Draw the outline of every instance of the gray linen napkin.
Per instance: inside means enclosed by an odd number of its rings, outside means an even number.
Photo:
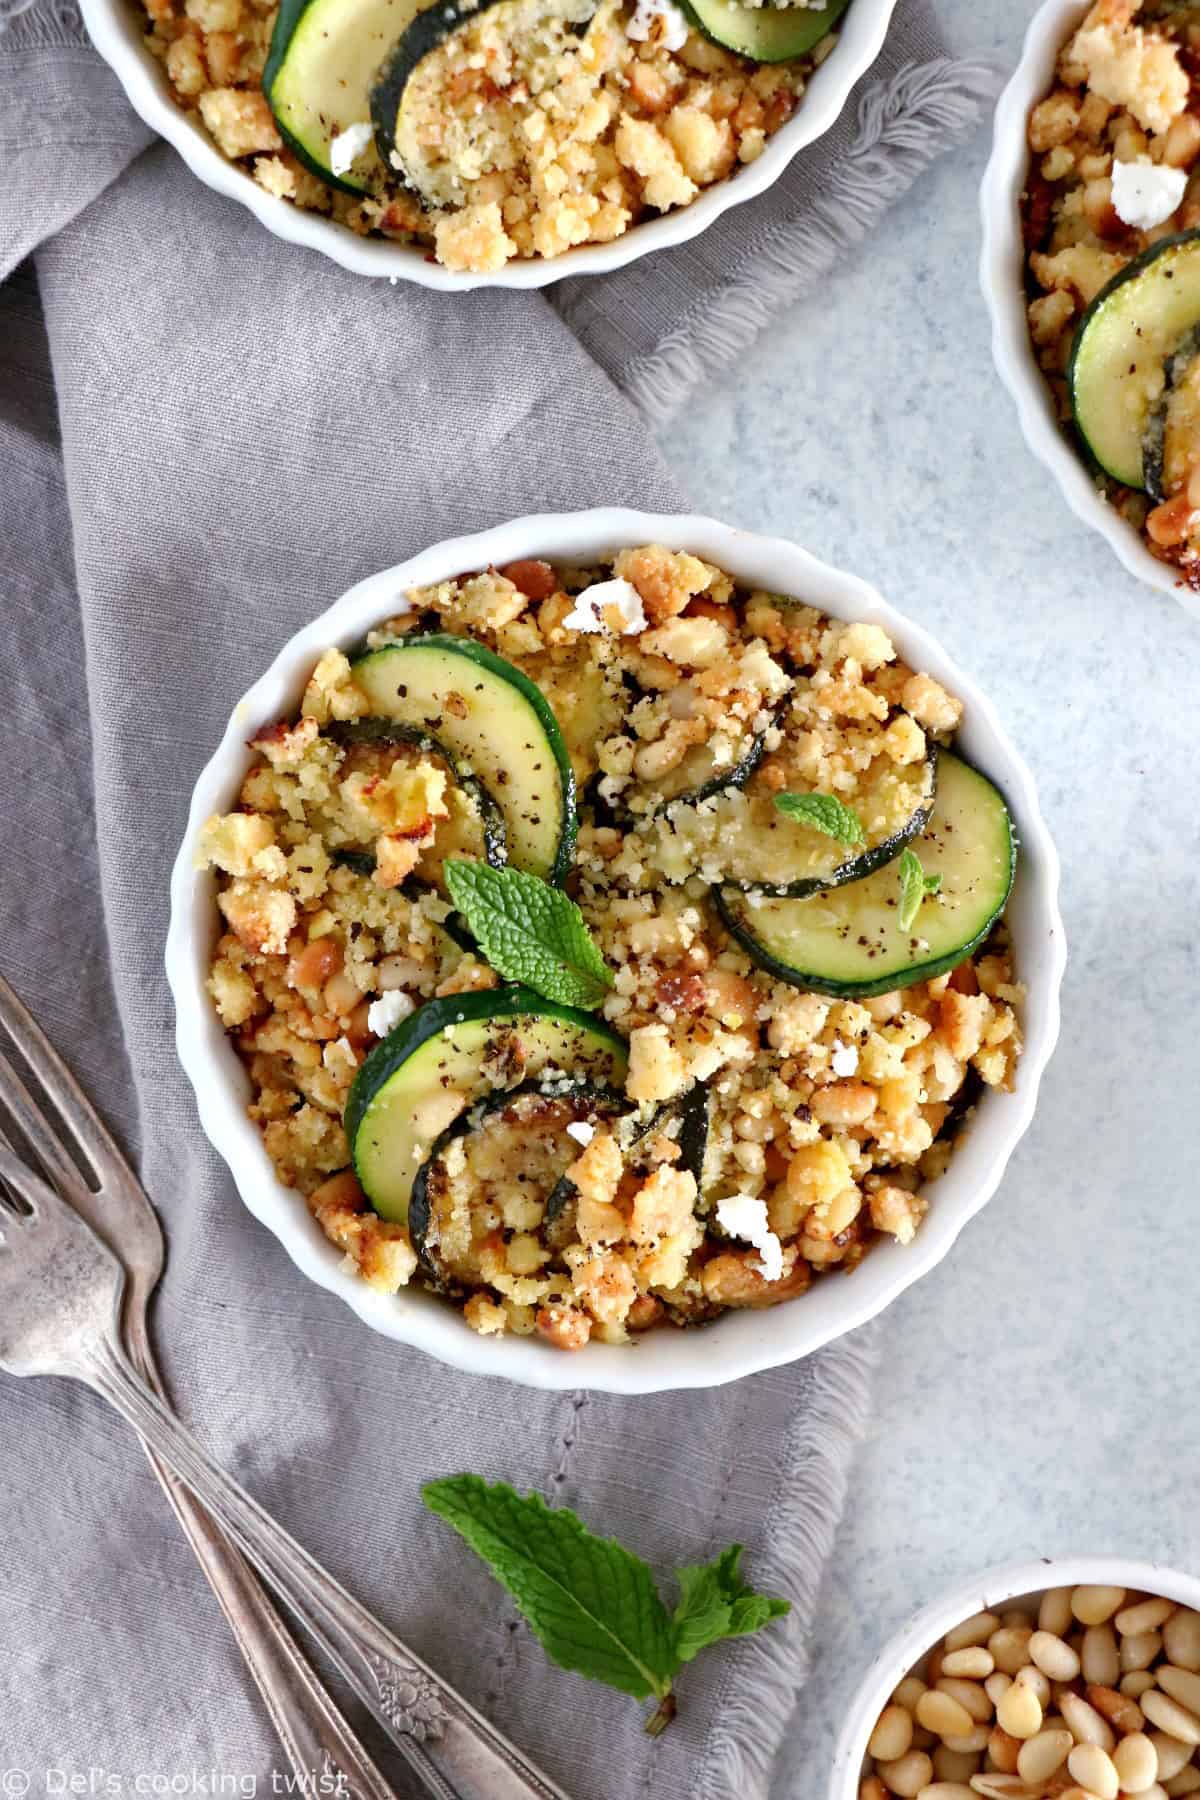
[[[681,501],[634,405],[661,412],[663,388],[642,375],[662,346],[675,402],[688,378],[662,323],[684,321],[729,256],[730,331],[754,329],[738,296],[760,232],[764,279],[780,304],[830,248],[828,213],[814,240],[807,177],[741,211],[744,236],[661,258],[662,292],[644,270],[556,298],[494,293],[446,298],[361,281],[268,237],[247,214],[203,189],[135,120],[65,9],[41,0],[0,33],[0,121],[7,171],[1,206],[0,354],[0,583],[8,731],[0,770],[2,962],[136,1155],[169,1229],[170,1259],[155,1322],[180,1407],[219,1456],[344,1580],[518,1739],[579,1800],[760,1795],[807,1666],[806,1628],[842,1501],[851,1447],[866,1412],[871,1343],[863,1334],[800,1366],[678,1401],[541,1394],[461,1375],[370,1334],[333,1297],[311,1288],[243,1207],[199,1130],[176,1060],[161,960],[168,874],[192,784],[237,696],[289,634],[360,576],[442,537],[530,510],[610,502],[672,507]],[[0,1767],[27,1771],[30,1794],[63,1793],[70,1772],[101,1793],[270,1791],[277,1750],[223,1624],[129,1434],[89,1396],[64,1384],[1,1382],[0,1408]],[[651,1744],[632,1703],[549,1667],[501,1592],[416,1498],[422,1479],[467,1467],[541,1490],[630,1541],[661,1571],[742,1540],[756,1581],[796,1603],[787,1625],[703,1660],[687,1673],[679,1722]],[[867,92],[841,156],[858,174],[884,156],[879,205],[971,113],[979,72],[939,63],[933,75],[901,69]],[[933,48],[916,3],[902,12],[896,63]],[[683,332],[697,374],[727,349]]]

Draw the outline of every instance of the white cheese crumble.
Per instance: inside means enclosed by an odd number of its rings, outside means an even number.
[[[620,634],[627,635],[645,630],[647,623],[641,597],[632,584],[620,577],[588,587],[575,597],[572,608],[562,621],[565,628],[587,633],[597,633],[611,626],[611,621],[615,618]]]
[[[1181,203],[1188,178],[1186,170],[1146,162],[1126,163],[1114,159],[1112,170],[1112,204],[1124,223],[1141,230],[1151,229],[1169,218]]]
[[[717,1221],[726,1232],[753,1245],[760,1253],[760,1270],[768,1281],[778,1280],[783,1274],[782,1246],[778,1237],[769,1227],[766,1203],[762,1199],[743,1193],[736,1193],[718,1200],[716,1211]]]
[[[391,990],[383,994],[368,1007],[367,1021],[369,1030],[380,1038],[384,1037],[415,1010],[413,999],[400,990]]]
[[[857,1073],[859,1064],[859,1052],[855,1046],[843,1044],[840,1039],[834,1039],[831,1067],[834,1074],[840,1077],[849,1077]]]
[[[330,168],[335,176],[344,176],[373,141],[373,128],[369,122],[358,122],[347,127],[333,137],[329,146]]]
[[[574,1121],[567,1124],[565,1133],[581,1145],[586,1147],[592,1140],[595,1134],[595,1127],[584,1121]]]
[[[668,51],[677,51],[683,47],[688,37],[688,24],[682,12],[669,0],[637,0],[636,9],[626,28],[628,38],[638,41],[649,40],[653,23],[656,18],[662,21],[661,42]]]

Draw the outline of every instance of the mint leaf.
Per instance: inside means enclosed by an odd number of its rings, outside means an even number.
[[[724,1638],[749,1634],[791,1610],[787,1600],[757,1593],[744,1582],[738,1569],[743,1547],[736,1544],[729,1547],[710,1565],[684,1567],[676,1573],[682,1595],[672,1620],[677,1654],[681,1663],[690,1661],[699,1651]]]
[[[535,1493],[522,1498],[506,1483],[486,1484],[479,1476],[464,1474],[427,1483],[421,1491],[426,1505],[458,1531],[510,1593],[553,1662],[640,1699],[667,1696],[678,1665],[669,1621],[647,1564],[614,1540],[594,1536],[570,1509],[552,1509]]]
[[[594,1010],[613,980],[576,904],[561,890],[535,876],[509,867],[495,868],[480,862],[448,859],[443,868],[453,905],[464,915],[484,957],[506,979],[524,983],[549,1000]]]
[[[866,845],[866,836],[862,824],[856,813],[835,796],[816,793],[795,793],[786,792],[775,795],[774,806],[786,816],[848,845]]]
[[[918,855],[912,848],[906,848],[900,856],[898,866],[901,890],[898,914],[898,920],[902,930],[909,931],[914,924],[924,899],[929,895],[937,893],[941,886],[941,874],[926,875]]]

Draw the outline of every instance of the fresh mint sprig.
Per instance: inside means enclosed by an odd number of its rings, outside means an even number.
[[[597,1536],[569,1508],[552,1508],[535,1492],[522,1498],[506,1483],[489,1484],[477,1475],[463,1474],[427,1483],[421,1491],[426,1505],[459,1533],[511,1595],[553,1663],[642,1700],[654,1698],[660,1703],[645,1725],[654,1736],[675,1716],[673,1681],[683,1666],[706,1648],[726,1638],[749,1634],[790,1611],[788,1601],[754,1592],[738,1573],[742,1547],[732,1544],[709,1565],[682,1567],[676,1575],[681,1595],[673,1613],[667,1612],[647,1563],[614,1539]]]
[[[452,859],[443,864],[446,882],[454,906],[463,914],[484,958],[506,979],[523,983],[548,999],[594,1011],[613,981],[578,907],[563,891],[533,875],[508,867],[495,868],[480,862]]]
[[[858,815],[835,796],[818,793],[797,793],[786,792],[775,795],[774,806],[786,816],[836,840],[851,846],[866,845],[866,834]]]
[[[906,932],[912,929],[925,898],[940,891],[942,878],[940,873],[926,875],[917,852],[907,847],[899,858],[900,895],[898,918],[901,929]]]

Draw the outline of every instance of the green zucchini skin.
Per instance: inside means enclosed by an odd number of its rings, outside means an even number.
[[[414,19],[383,66],[370,95],[370,114],[378,153],[386,168],[395,169],[392,157],[396,149],[396,127],[404,90],[418,63],[460,28],[503,0],[480,0],[473,6],[465,0],[440,0]]]
[[[388,719],[367,718],[361,720],[338,722],[328,727],[328,734],[341,744],[397,744],[407,746],[444,760],[454,782],[471,796],[479,812],[482,826],[485,861],[493,867],[503,867],[507,862],[507,832],[503,813],[485,784],[474,775],[463,771],[454,755],[439,739],[423,729]]]
[[[987,804],[991,813],[993,867],[973,905],[974,885],[963,908],[969,923],[956,934],[942,930],[944,946],[940,949],[911,936],[909,943],[925,943],[929,953],[892,954],[885,972],[878,975],[833,975],[807,961],[804,966],[784,959],[754,931],[743,893],[710,889],[714,907],[728,933],[769,976],[800,989],[846,999],[865,999],[931,979],[958,966],[986,939],[1006,905],[1016,872],[1017,848],[1010,815],[1002,795],[988,779],[956,757],[945,752],[941,798],[949,785],[978,784],[979,805]],[[925,871],[933,873],[950,854],[939,835],[940,821],[936,808],[927,833],[917,846]],[[878,953],[868,941],[869,934],[856,935],[855,942],[865,948],[849,952],[851,962],[857,957],[865,972]],[[868,889],[861,896],[864,905],[891,906],[895,901]],[[835,891],[840,900],[853,899],[853,887],[845,885]],[[964,834],[960,829],[951,850],[964,843]],[[940,906],[936,897],[925,905]],[[800,905],[816,905],[816,897]]]
[[[427,1273],[443,1288],[449,1282],[428,1241],[433,1212],[430,1190],[431,1172],[450,1145],[523,1096],[531,1094],[582,1101],[593,1114],[615,1116],[628,1105],[623,1095],[610,1088],[584,1081],[567,1084],[531,1081],[494,1093],[482,1104],[459,1115],[438,1137],[415,1177],[409,1207],[409,1232],[413,1247]],[[565,1175],[556,1182],[547,1201],[543,1229],[551,1227],[561,1217],[568,1197],[574,1198],[576,1191]],[[562,1189],[563,1197],[554,1205]]]
[[[1145,488],[1145,473],[1140,440],[1125,463],[1110,447],[1098,444],[1100,419],[1091,422],[1091,408],[1104,400],[1104,389],[1119,388],[1135,372],[1126,368],[1126,356],[1120,358],[1120,370],[1091,369],[1090,362],[1098,332],[1111,315],[1115,303],[1122,304],[1131,283],[1136,284],[1166,257],[1186,257],[1185,269],[1193,260],[1197,266],[1192,277],[1196,301],[1190,317],[1180,320],[1170,343],[1161,346],[1163,359],[1172,354],[1188,331],[1200,323],[1200,230],[1191,230],[1161,239],[1134,258],[1099,291],[1085,311],[1076,332],[1067,371],[1067,383],[1076,433],[1092,466],[1122,485],[1139,491]],[[1117,393],[1110,391],[1107,397],[1114,410],[1120,401]]]
[[[383,672],[384,660],[433,652],[446,658],[448,669],[465,669],[459,679],[469,682],[472,667],[493,682],[505,683],[531,716],[555,772],[557,792],[553,799],[557,817],[554,843],[546,855],[521,854],[521,834],[503,800],[497,802],[506,821],[508,859],[516,866],[561,886],[572,864],[578,829],[578,808],[574,773],[563,735],[553,711],[538,687],[516,667],[480,643],[443,633],[418,633],[366,653],[351,665],[360,685]],[[438,740],[442,744],[452,734],[453,720],[443,718]],[[480,777],[493,798],[499,783]],[[503,745],[506,733],[499,732],[499,742]],[[512,790],[499,787],[506,796]]]
[[[349,1095],[343,1121],[355,1169],[369,1202],[382,1216],[405,1221],[416,1170],[426,1158],[419,1118],[421,1103],[450,1086],[453,1092],[476,1078],[487,1049],[487,1029],[524,1018],[534,1037],[540,1028],[552,1037],[556,1026],[564,1027],[563,1038],[588,1047],[588,1055],[613,1081],[623,1081],[627,1062],[626,1041],[599,1017],[547,1000],[520,984],[429,1000],[371,1051],[359,1069]],[[397,1135],[403,1163],[413,1158],[412,1175],[390,1169],[397,1157]],[[392,1086],[408,1068],[409,1083]],[[473,1104],[468,1091],[463,1110]]]
[[[1165,359],[1164,369],[1165,381],[1162,394],[1149,415],[1142,445],[1142,459],[1145,490],[1157,505],[1168,499],[1165,484],[1166,433],[1170,402],[1173,393],[1200,352],[1200,323],[1184,336],[1176,352]]]
[[[806,55],[828,34],[846,9],[851,0],[828,0],[823,8],[746,7],[735,0],[680,0],[681,9],[692,25],[713,42],[759,63],[779,63]]]
[[[312,156],[301,140],[294,135],[279,115],[272,101],[273,87],[282,68],[294,31],[312,0],[281,0],[261,81],[262,92],[271,106],[276,126],[286,145],[303,165],[323,182],[342,191],[358,194],[361,190],[357,186],[336,175]]]

